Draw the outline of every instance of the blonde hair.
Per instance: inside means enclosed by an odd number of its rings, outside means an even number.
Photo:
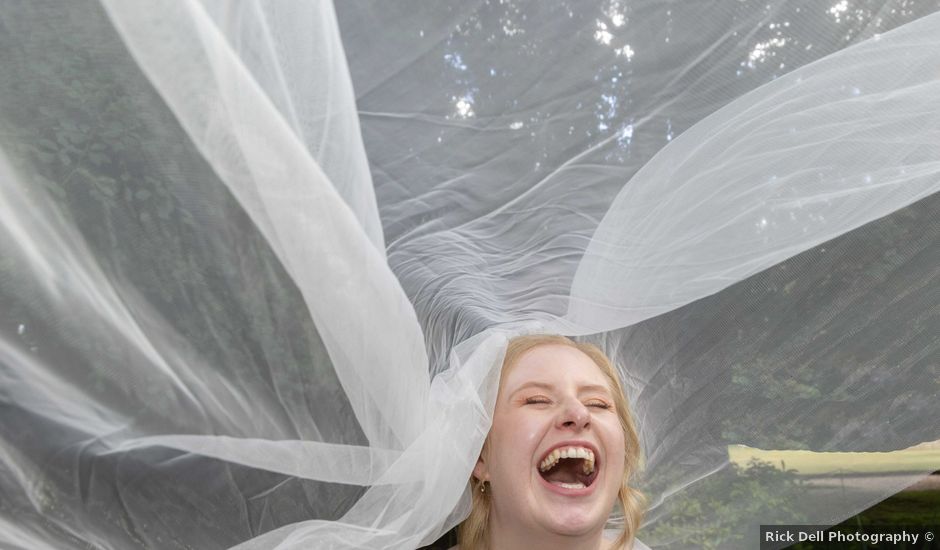
[[[527,352],[535,347],[547,345],[557,345],[573,347],[591,358],[608,381],[624,435],[625,447],[624,471],[618,498],[624,517],[624,528],[612,548],[623,549],[633,542],[641,522],[645,500],[641,492],[628,484],[640,464],[639,438],[617,372],[608,358],[600,349],[590,343],[581,343],[559,335],[527,335],[514,338],[509,342],[503,363],[500,378],[500,387],[508,370]],[[458,526],[458,545],[461,550],[483,550],[487,548],[489,516],[491,506],[490,491],[481,492],[481,481],[471,475],[472,503],[470,515]]]

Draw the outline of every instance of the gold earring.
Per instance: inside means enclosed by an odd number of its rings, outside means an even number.
[[[485,494],[486,481],[485,480],[481,482],[480,487],[480,492]]]

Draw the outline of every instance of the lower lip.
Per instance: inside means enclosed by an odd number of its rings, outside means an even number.
[[[572,497],[582,496],[586,496],[593,493],[598,483],[599,471],[597,476],[596,474],[590,486],[578,489],[568,488],[563,487],[550,483],[537,473],[536,474],[544,487],[551,491],[560,495]]]

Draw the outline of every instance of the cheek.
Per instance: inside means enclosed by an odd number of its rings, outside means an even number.
[[[625,440],[618,420],[608,427],[608,437],[606,438],[608,453],[608,458],[610,462],[611,471],[617,472],[618,475],[610,476],[613,478],[611,482],[613,484],[615,479],[618,486],[619,486],[625,464]]]
[[[524,415],[515,415],[512,419],[507,416],[494,418],[494,425],[490,435],[492,445],[491,450],[492,467],[501,470],[518,474],[518,470],[528,470],[533,460],[533,455],[542,436],[544,430],[541,424]]]

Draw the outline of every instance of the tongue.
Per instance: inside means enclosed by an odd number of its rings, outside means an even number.
[[[569,484],[578,483],[586,484],[586,477],[583,473],[583,459],[561,459],[557,465],[549,471],[542,474],[545,479],[551,483],[565,483]]]

